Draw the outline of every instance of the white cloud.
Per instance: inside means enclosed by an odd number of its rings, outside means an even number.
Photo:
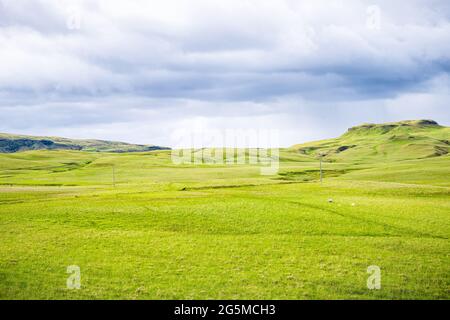
[[[94,137],[152,143],[169,144],[170,130],[201,118],[205,126],[222,128],[247,125],[278,128],[285,131],[281,136],[285,145],[338,133],[353,122],[390,120],[399,118],[432,117],[448,123],[448,73],[450,66],[450,6],[447,1],[389,1],[337,0],[333,1],[255,0],[210,0],[120,1],[116,0],[78,1],[37,0],[32,2],[21,0],[0,0],[0,131]],[[380,7],[380,27],[373,29],[367,27],[369,5]],[[68,28],[68,19],[79,12],[79,28]]]

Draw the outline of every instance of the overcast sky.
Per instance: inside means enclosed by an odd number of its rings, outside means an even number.
[[[97,138],[171,146],[173,132],[180,129],[278,129],[282,146],[339,135],[351,126],[366,122],[381,122],[421,118],[432,119],[450,126],[450,0],[398,0],[394,1],[332,0],[188,0],[127,1],[109,0],[72,1],[64,0],[0,0],[0,132],[63,136],[75,138]]]

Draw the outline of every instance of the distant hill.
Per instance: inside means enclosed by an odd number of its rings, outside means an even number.
[[[296,145],[290,148],[298,152],[298,153],[317,157],[321,155],[328,161],[338,161],[343,162],[347,161],[358,162],[389,161],[417,159],[437,157],[449,154],[450,150],[450,128],[439,125],[437,122],[430,120],[410,120],[398,122],[379,124],[365,124],[351,128],[339,138],[319,141]]]
[[[3,133],[0,133],[0,153],[11,153],[30,150],[77,150],[99,152],[114,152],[118,153],[123,152],[140,152],[156,150],[165,150],[170,148],[151,145],[140,145],[121,142],[100,140],[86,140],[72,139],[57,137],[43,137],[20,135],[15,135]]]

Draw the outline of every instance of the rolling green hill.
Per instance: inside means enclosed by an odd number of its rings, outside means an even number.
[[[71,139],[56,137],[41,137],[0,133],[0,153],[11,153],[30,150],[79,150],[86,151],[109,152],[137,152],[157,150],[168,149],[168,148],[150,145],[139,145],[120,142],[100,140],[87,140]]]
[[[440,126],[437,122],[429,120],[416,120],[414,121],[403,121],[394,123],[378,124],[365,124],[351,128],[345,134],[338,138],[292,146],[292,149],[296,150],[301,153],[312,156],[322,156],[328,161],[360,163],[375,163],[383,161],[387,161],[392,162],[402,160],[407,160],[431,158],[447,155],[450,150],[450,127]]]

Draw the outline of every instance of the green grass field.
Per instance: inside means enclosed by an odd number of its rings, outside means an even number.
[[[31,151],[0,155],[0,299],[450,299],[450,156],[444,152],[449,134],[448,128],[431,128],[409,132],[346,134],[342,138],[280,150],[280,174],[272,176],[262,176],[257,165],[172,165],[169,151],[118,154],[76,151]],[[66,267],[77,264],[81,270],[81,290],[66,289]],[[367,268],[372,265],[381,267],[381,290],[367,289]],[[317,152],[325,152],[325,183],[319,184]],[[336,151],[336,146],[350,146],[346,151]],[[111,177],[114,166],[115,186]]]

